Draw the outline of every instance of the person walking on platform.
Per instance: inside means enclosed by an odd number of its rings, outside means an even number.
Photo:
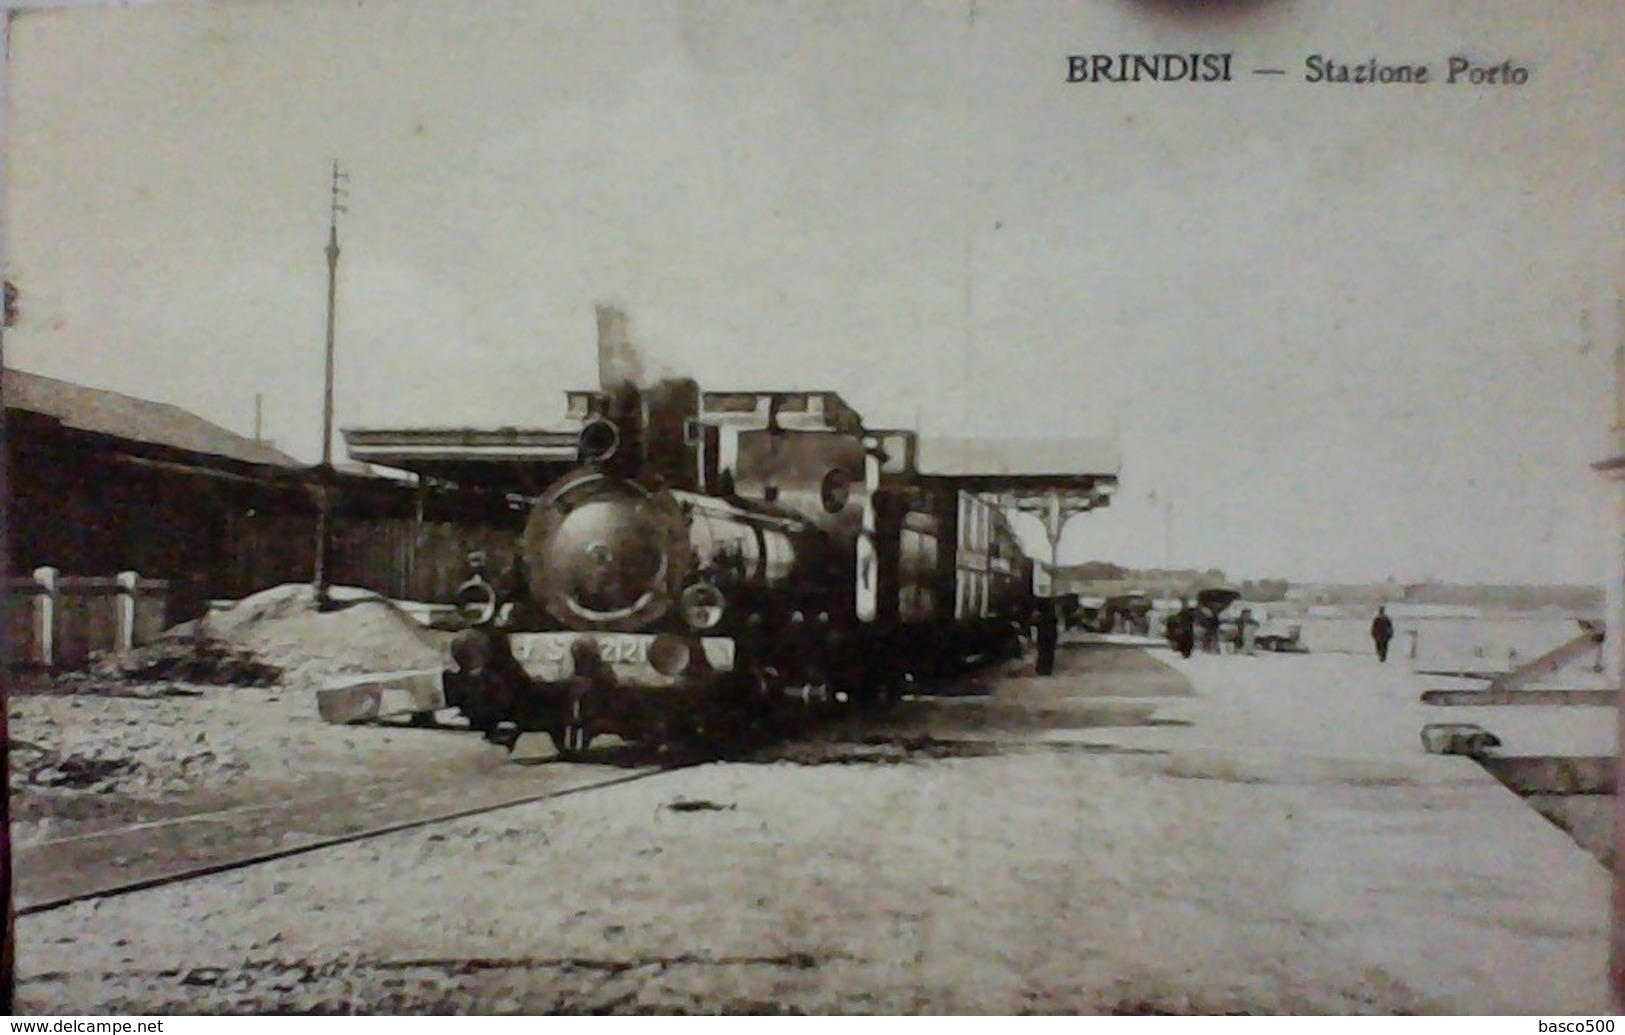
[[[1036,634],[1037,648],[1036,671],[1038,675],[1049,675],[1053,673],[1056,649],[1058,642],[1058,617],[1053,602],[1047,602],[1038,609]]]
[[[1219,615],[1208,607],[1198,606],[1193,613],[1200,630],[1201,647],[1204,653],[1218,654],[1221,652],[1220,623]]]
[[[1388,655],[1389,645],[1394,635],[1394,627],[1392,621],[1386,614],[1385,607],[1379,606],[1378,612],[1371,625],[1370,634],[1374,642],[1376,651],[1379,661],[1385,663]]]
[[[1190,659],[1195,645],[1195,618],[1189,603],[1182,599],[1179,608],[1168,620],[1171,643],[1185,659]]]
[[[1243,608],[1237,621],[1236,644],[1237,652],[1251,656],[1255,654],[1255,637],[1259,623],[1250,608]]]

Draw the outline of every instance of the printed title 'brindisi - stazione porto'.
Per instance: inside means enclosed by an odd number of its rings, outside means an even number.
[[[1346,61],[1316,53],[1304,59],[1302,73],[1304,82],[1349,85],[1401,84],[1424,85],[1522,86],[1530,81],[1530,70],[1512,60],[1488,61],[1465,55],[1454,55],[1438,63],[1406,61],[1388,62],[1373,58],[1362,61]],[[1231,82],[1240,74],[1286,76],[1286,68],[1259,66],[1239,69],[1232,52],[1194,53],[1096,53],[1067,56],[1067,83],[1191,82],[1196,83]]]

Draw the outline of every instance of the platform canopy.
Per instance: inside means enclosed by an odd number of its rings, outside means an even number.
[[[348,455],[355,461],[408,471],[424,477],[471,486],[500,486],[517,490],[538,490],[550,477],[578,463],[579,421],[574,426],[547,429],[510,427],[491,429],[463,428],[343,429]]]
[[[1118,447],[1111,440],[1083,438],[919,438],[915,466],[920,477],[949,479],[968,491],[997,493],[1021,509],[1057,494],[1082,510],[1105,505],[1118,482],[1121,463]]]
[[[922,438],[918,440],[915,467],[918,478],[948,482],[957,488],[994,500],[1008,513],[1026,513],[1041,520],[1049,546],[1049,557],[1035,576],[1035,590],[1041,596],[1054,596],[1054,584],[1048,573],[1058,567],[1059,543],[1067,523],[1075,516],[1109,505],[1110,496],[1118,484],[1121,462],[1116,442],[1100,439],[1055,437],[1051,438]]]

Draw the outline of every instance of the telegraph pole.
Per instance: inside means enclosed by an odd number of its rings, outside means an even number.
[[[347,211],[341,200],[347,192],[341,184],[349,179],[335,159],[332,170],[330,202],[330,235],[325,251],[328,268],[328,285],[326,318],[325,387],[323,419],[322,464],[324,469],[331,469],[331,444],[334,415],[334,384],[337,269],[340,255],[337,227],[338,214]]]
[[[1174,505],[1172,499],[1166,499],[1164,503],[1164,529],[1165,535],[1164,566],[1165,570],[1172,571],[1173,532],[1174,516]]]
[[[321,453],[321,462],[318,471],[318,505],[314,585],[318,609],[326,609],[329,605],[330,570],[328,563],[332,482],[332,442],[334,415],[334,390],[337,269],[340,255],[337,226],[338,215],[346,211],[342,201],[347,192],[341,184],[349,179],[335,159],[333,164],[330,194],[330,218],[329,237],[325,250],[328,272],[325,348],[325,371]]]

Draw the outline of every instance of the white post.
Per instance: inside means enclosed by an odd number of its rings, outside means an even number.
[[[136,603],[138,588],[138,574],[132,570],[118,573],[116,579],[119,590],[117,596],[117,619],[115,639],[115,651],[122,652],[132,650],[134,646]]]
[[[1058,587],[1059,561],[1059,544],[1064,521],[1059,491],[1050,490],[1049,510],[1046,516],[1046,527],[1050,548],[1050,592],[1051,608],[1059,618]]]
[[[34,595],[33,611],[35,628],[35,641],[39,649],[41,662],[48,667],[54,667],[54,627],[56,615],[56,597],[59,571],[53,567],[46,566],[35,569],[32,574],[35,581],[43,591]]]
[[[866,437],[864,441],[865,451],[865,465],[864,500],[861,531],[856,543],[856,614],[859,621],[867,623],[875,621],[878,615],[878,585],[877,570],[878,560],[875,546],[877,531],[876,499],[881,481],[880,443],[872,437]]]

